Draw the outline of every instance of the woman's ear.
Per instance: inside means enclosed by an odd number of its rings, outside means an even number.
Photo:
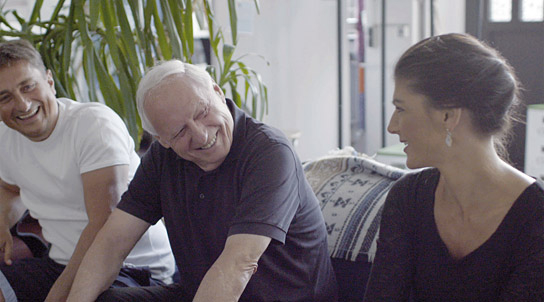
[[[445,128],[449,130],[450,131],[452,131],[456,128],[459,123],[461,119],[461,115],[463,114],[463,109],[461,108],[450,108],[452,109],[448,109],[444,110],[443,117],[444,117],[443,121],[445,125]]]

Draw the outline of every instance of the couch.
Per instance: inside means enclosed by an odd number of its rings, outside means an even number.
[[[371,266],[372,259],[376,251],[376,243],[382,209],[387,193],[396,180],[405,174],[407,171],[378,162],[372,158],[358,153],[352,147],[347,147],[320,158],[303,163],[306,176],[320,203],[328,234],[328,245],[333,267],[335,271],[339,287],[339,301],[362,301]]]

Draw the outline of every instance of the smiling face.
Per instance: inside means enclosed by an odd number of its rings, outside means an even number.
[[[407,155],[407,167],[412,169],[433,166],[440,162],[442,151],[445,146],[445,130],[443,126],[443,115],[440,111],[430,107],[424,95],[413,92],[409,85],[409,81],[400,79],[395,81],[395,87],[393,104],[395,105],[395,110],[391,118],[387,129],[390,133],[398,135],[401,142],[407,145],[404,150]]]
[[[55,95],[54,83],[50,71],[45,73],[22,59],[10,66],[0,68],[0,116],[3,122],[9,127],[19,132],[28,138],[33,141],[43,141],[51,134],[56,124],[58,117],[58,107]]]
[[[227,156],[232,145],[234,122],[220,87],[213,83],[201,83],[182,75],[173,75],[166,78],[163,82],[148,92],[145,100],[144,107],[146,114],[157,133],[159,142],[166,148],[171,148],[183,159],[193,162],[206,172],[218,168]]]

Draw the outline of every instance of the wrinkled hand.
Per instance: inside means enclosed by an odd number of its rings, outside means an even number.
[[[4,253],[4,261],[7,265],[11,265],[12,263],[11,257],[12,257],[13,238],[8,228],[2,228],[2,230],[0,230],[0,251]]]

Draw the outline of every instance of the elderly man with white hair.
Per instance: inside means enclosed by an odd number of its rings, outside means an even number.
[[[139,85],[137,100],[143,127],[157,138],[145,155],[128,190],[87,253],[77,274],[68,301],[125,301],[336,301],[336,283],[327,250],[326,229],[317,199],[306,180],[299,160],[287,138],[279,131],[248,116],[225,97],[221,89],[203,69],[175,60],[158,65],[149,71]],[[123,258],[147,227],[163,217],[180,273],[180,282],[173,285],[146,287],[131,290],[107,289]]]

